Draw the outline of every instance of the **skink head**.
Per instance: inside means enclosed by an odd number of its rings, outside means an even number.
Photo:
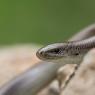
[[[63,51],[66,52],[62,49],[66,49],[65,48],[66,45],[62,43],[58,44],[60,43],[56,44],[58,43],[54,44],[48,45],[38,50],[37,55],[40,59],[44,60],[48,60],[57,59],[63,56],[63,53],[62,55]]]
[[[65,43],[60,43],[52,44],[42,48],[39,50],[38,49],[37,56],[42,60],[51,61],[55,62],[56,60],[65,59],[70,59],[71,57],[71,59],[75,58],[79,58],[80,55],[84,55],[85,53],[85,51],[81,49],[82,48],[76,45],[75,46],[75,42],[67,42]]]

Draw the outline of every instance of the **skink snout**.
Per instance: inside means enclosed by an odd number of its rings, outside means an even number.
[[[39,59],[43,60],[46,55],[46,54],[43,49],[39,49],[36,54]]]
[[[38,50],[36,54],[39,59],[46,61],[47,59],[47,62],[50,58],[51,60],[53,56],[52,55],[52,51],[51,53],[52,46],[54,48],[52,45],[48,45]]]

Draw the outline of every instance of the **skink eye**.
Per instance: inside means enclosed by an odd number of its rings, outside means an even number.
[[[49,52],[52,53],[56,54],[60,53],[60,49],[54,49]]]

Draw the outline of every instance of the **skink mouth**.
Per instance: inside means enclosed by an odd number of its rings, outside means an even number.
[[[59,59],[63,57],[51,56],[47,56],[46,54],[44,58],[44,56],[39,54],[40,53],[36,53],[37,57],[41,60],[46,61],[58,60]]]

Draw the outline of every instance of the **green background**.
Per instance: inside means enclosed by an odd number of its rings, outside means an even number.
[[[61,42],[65,40],[78,31],[84,27],[93,23],[94,23],[95,15],[95,0],[15,0],[17,1],[11,0],[0,0],[0,45],[5,44],[27,43],[35,43],[44,44],[56,42]]]

